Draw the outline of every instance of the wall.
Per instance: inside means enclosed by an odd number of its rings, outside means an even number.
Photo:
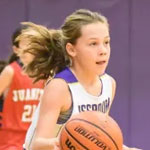
[[[11,52],[11,35],[20,22],[25,21],[31,21],[35,23],[42,24],[53,28],[58,27],[62,24],[65,17],[70,13],[76,9],[81,8],[87,8],[92,10],[101,12],[108,17],[110,25],[111,41],[112,53],[109,66],[107,72],[115,78],[117,82],[117,90],[115,100],[112,106],[111,114],[117,121],[122,129],[124,136],[124,143],[131,146],[136,146],[144,149],[145,150],[149,150],[149,146],[150,132],[149,128],[150,124],[150,120],[149,116],[150,112],[149,106],[150,104],[149,98],[150,86],[150,82],[149,78],[150,74],[150,70],[148,68],[150,52],[149,48],[150,46],[149,38],[150,30],[150,19],[148,19],[150,12],[150,1],[146,0],[71,0],[21,0],[23,1],[17,0],[0,0],[0,21],[1,19],[0,28],[0,59],[6,59]]]

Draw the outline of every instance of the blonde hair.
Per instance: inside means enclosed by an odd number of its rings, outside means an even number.
[[[80,9],[76,11],[66,18],[65,22],[64,23],[61,28],[63,33],[64,39],[65,44],[69,42],[70,43],[75,44],[77,39],[81,36],[81,28],[85,25],[91,24],[93,23],[100,22],[106,24],[106,27],[107,25],[109,29],[109,25],[107,20],[104,16],[97,12],[93,12],[89,10],[84,9]]]
[[[100,22],[105,24],[109,27],[107,20],[104,16],[96,12],[93,12],[89,10],[83,9],[81,9],[76,11],[66,18],[63,25],[62,25],[60,30],[49,29],[41,25],[37,25],[33,23],[29,22],[22,23],[28,26],[28,28],[23,30],[21,35],[19,36],[17,40],[21,40],[27,37],[30,43],[25,51],[30,53],[35,56],[34,60],[26,67],[26,71],[30,77],[35,77],[36,81],[40,79],[47,79],[48,77],[52,77],[63,69],[70,64],[69,56],[68,56],[66,52],[65,47],[68,42],[74,44],[75,44],[77,39],[81,36],[81,28],[85,25],[87,25],[93,23]]]
[[[29,22],[24,22],[21,24],[29,26],[28,27],[28,28],[23,30],[21,35],[19,37],[18,35],[17,41],[23,40],[23,39],[27,38],[29,42],[28,46],[27,47],[24,51],[24,53],[30,53],[35,56],[33,61],[29,64],[27,66],[25,69],[25,70],[29,76],[35,78],[35,81],[37,81],[41,79],[46,79],[50,76],[53,77],[56,71],[57,73],[69,64],[68,60],[69,61],[63,46],[62,41],[62,35],[60,30],[56,30],[52,29],[50,30],[47,28],[41,25],[37,25],[33,23]]]

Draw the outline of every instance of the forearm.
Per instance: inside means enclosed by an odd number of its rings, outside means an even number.
[[[54,138],[51,139],[47,138],[36,138],[32,143],[30,149],[28,150],[40,150],[38,149],[47,150],[54,150],[56,145],[56,139]]]

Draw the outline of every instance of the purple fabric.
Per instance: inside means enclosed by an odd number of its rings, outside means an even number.
[[[55,75],[55,78],[61,78],[65,80],[66,82],[70,83],[77,82],[77,80],[75,76],[73,74],[68,67],[66,68],[62,71]]]

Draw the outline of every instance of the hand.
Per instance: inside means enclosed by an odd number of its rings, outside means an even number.
[[[59,143],[59,139],[57,138],[53,138],[52,140],[51,138],[51,143],[53,146],[53,148],[51,149],[56,150],[61,150]]]
[[[135,148],[131,148],[124,145],[123,146],[123,150],[141,150],[143,149]]]

